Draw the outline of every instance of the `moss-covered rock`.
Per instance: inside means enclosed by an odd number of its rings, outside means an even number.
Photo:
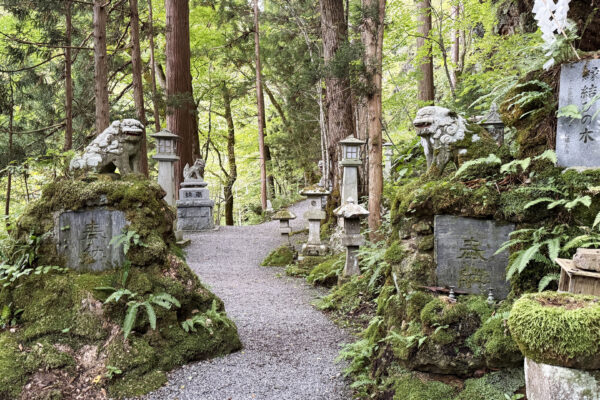
[[[511,333],[523,354],[536,362],[580,369],[600,369],[600,298],[593,296],[574,295],[567,293],[545,292],[525,295],[514,304],[508,321]]]
[[[514,393],[525,385],[523,370],[519,368],[515,368],[491,373],[480,378],[466,379],[464,388],[453,400],[505,400],[514,394]]]
[[[67,373],[79,382],[89,385],[94,377],[101,376],[92,390],[108,389],[110,396],[121,397],[141,395],[162,385],[166,379],[166,371],[187,362],[226,354],[241,347],[235,326],[225,315],[222,301],[204,287],[179,254],[172,229],[173,212],[162,199],[164,193],[158,185],[136,176],[128,176],[115,181],[102,177],[90,182],[64,180],[52,183],[44,188],[41,198],[29,205],[13,233],[16,240],[25,241],[30,233],[45,239],[31,267],[50,264],[63,265],[57,254],[53,236],[55,215],[64,210],[81,210],[99,206],[123,211],[130,222],[128,230],[135,230],[146,247],[132,245],[127,255],[130,262],[126,283],[123,287],[124,269],[119,267],[100,272],[84,272],[67,269],[23,276],[11,285],[0,289],[0,308],[18,316],[15,332],[0,332],[0,398],[17,398],[24,385],[41,370],[57,377]],[[142,302],[162,293],[170,295],[180,303],[180,307],[165,308],[154,303],[153,308],[156,315],[156,331],[151,328],[145,305],[139,308],[129,338],[125,340],[121,328],[131,300]],[[215,320],[215,312],[220,318],[209,328],[197,327],[196,331],[186,332],[181,324],[195,315],[205,314]],[[70,396],[69,380],[57,379],[48,396]],[[110,293],[120,289],[128,289],[135,297],[124,295],[118,302],[104,303]],[[109,377],[108,369],[121,371]]]
[[[408,372],[394,377],[389,380],[394,395],[393,400],[400,400],[448,400],[452,399],[456,391],[454,387],[435,380],[428,380],[422,379],[414,374]]]
[[[284,245],[277,248],[270,253],[263,261],[260,265],[267,266],[286,266],[294,262],[294,252],[292,248],[288,245]]]
[[[339,274],[343,268],[345,259],[345,254],[341,253],[341,254],[336,255],[329,258],[319,264],[312,269],[306,279],[308,283],[315,285],[332,286],[337,283]]]

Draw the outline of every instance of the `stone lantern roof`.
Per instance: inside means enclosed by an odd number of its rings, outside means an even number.
[[[355,204],[353,198],[348,198],[347,202],[341,206],[334,210],[334,214],[339,217],[348,218],[358,218],[368,216],[369,212],[363,207],[357,204]]]
[[[292,220],[296,218],[296,215],[286,209],[282,209],[275,213],[272,217],[273,220]]]
[[[300,193],[301,195],[308,196],[320,196],[329,195],[331,192],[325,188],[317,185],[310,185],[312,186],[305,187]]]
[[[151,137],[163,139],[179,140],[180,138],[179,136],[173,133],[169,130],[168,129],[164,129],[156,133],[150,135]]]
[[[487,115],[485,115],[480,123],[483,125],[498,125],[503,124],[498,108],[497,104],[493,102]]]
[[[339,144],[348,145],[362,145],[366,143],[366,142],[355,137],[351,135],[344,139],[339,141]]]

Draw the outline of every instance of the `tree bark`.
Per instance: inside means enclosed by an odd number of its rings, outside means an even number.
[[[431,0],[418,0],[418,8],[419,14],[418,18],[419,24],[417,41],[417,50],[420,54],[424,54],[423,58],[419,61],[419,67],[421,74],[418,83],[418,100],[424,103],[433,104],[434,96],[433,56],[431,49],[431,42],[429,38],[432,26],[431,9]]]
[[[107,4],[106,0],[94,0],[93,13],[94,38],[95,92],[95,114],[96,134],[100,134],[105,129],[109,126],[110,122],[109,108],[108,73],[106,43],[106,28],[108,15],[107,14]]]
[[[264,133],[265,122],[264,115],[264,100],[262,88],[260,49],[259,18],[258,0],[254,0],[254,28],[255,50],[256,82],[257,103],[258,121],[258,132],[260,167],[261,197],[261,205],[263,211],[267,209],[267,184],[266,161],[266,156],[264,138],[265,134]]]
[[[153,103],[153,112],[154,116],[155,132],[159,132],[161,130],[160,117],[158,105],[158,99],[156,79],[156,70],[154,48],[155,50],[154,39],[153,16],[152,0],[148,0],[148,9],[149,15],[148,19],[149,29],[150,62],[151,72],[152,99]]]
[[[194,148],[198,142],[193,136],[198,134],[195,129],[195,104],[193,98],[190,62],[189,9],[189,0],[166,0],[165,4],[166,18],[166,47],[167,69],[166,78],[168,111],[167,116],[167,125],[168,129],[179,136],[180,140],[177,147],[177,153],[180,158],[175,164],[175,177],[177,192],[182,180],[183,166],[194,163],[194,154],[199,154],[199,149]]]
[[[9,79],[10,91],[11,99],[10,103],[9,118],[9,124],[8,128],[9,139],[8,148],[9,164],[12,160],[13,154],[13,136],[14,128],[13,124],[14,120],[14,95],[12,83],[12,79]],[[12,184],[12,171],[8,169],[7,183],[6,196],[5,211],[6,220],[6,226],[7,232],[10,228],[10,223],[8,217],[10,214],[10,207]]]
[[[349,78],[346,69],[342,76],[335,76],[329,72],[325,77],[328,136],[327,150],[330,158],[329,179],[335,189],[339,189],[339,185],[341,177],[339,165],[339,141],[346,137],[355,135],[354,120],[352,106],[352,97]],[[326,68],[335,58],[338,50],[347,40],[347,28],[345,20],[343,0],[320,0],[321,22],[324,61]]]
[[[222,88],[223,98],[225,111],[224,115],[227,123],[228,132],[227,139],[228,168],[229,170],[226,175],[227,180],[224,187],[225,207],[225,217],[226,225],[234,225],[234,218],[233,211],[234,207],[233,186],[237,178],[237,168],[235,154],[235,128],[231,110],[231,97],[229,89],[225,83],[223,83]]]
[[[72,21],[71,8],[72,4],[71,1],[66,1],[65,8],[65,23],[66,27],[65,38],[66,45],[65,52],[65,116],[66,120],[65,125],[65,138],[63,148],[64,152],[70,150],[72,146],[73,129],[72,125],[73,119],[72,115],[73,105],[73,94],[72,71],[71,45],[72,41]]]
[[[451,58],[453,65],[453,69],[451,75],[451,84],[455,89],[458,82],[458,77],[460,74],[460,43],[461,37],[459,29],[455,27],[453,30],[452,35],[453,40],[452,44],[451,53]],[[452,19],[455,26],[457,25],[460,17],[460,5],[458,4],[453,6],[452,7]]]
[[[386,0],[362,0],[362,8],[367,11],[363,20],[363,26],[361,37],[364,49],[364,63],[366,67],[366,72],[368,87],[366,98],[368,142],[368,155],[369,199],[368,203],[369,209],[368,221],[371,240],[377,239],[377,231],[381,225],[381,201],[383,190],[382,155],[382,59],[384,24]]]
[[[130,0],[130,19],[131,27],[130,32],[132,48],[132,78],[134,94],[134,103],[136,111],[136,117],[141,122],[144,127],[140,145],[140,150],[141,154],[139,164],[140,172],[147,177],[149,176],[147,153],[147,146],[146,131],[145,127],[147,123],[145,115],[142,76],[142,64],[139,33],[139,23],[138,0]]]

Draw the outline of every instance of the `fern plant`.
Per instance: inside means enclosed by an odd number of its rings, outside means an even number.
[[[514,89],[527,89],[532,87],[532,86],[537,88],[537,90],[525,90],[517,94],[511,98],[507,100],[508,105],[507,109],[510,110],[514,107],[517,106],[523,109],[531,108],[531,110],[525,113],[520,116],[521,119],[530,114],[534,114],[540,110],[539,105],[544,105],[551,96],[552,96],[553,90],[547,83],[539,80],[532,80],[514,86]]]
[[[196,314],[182,323],[182,328],[187,332],[196,332],[197,330],[195,326],[198,325],[207,330],[211,336],[214,334],[213,327],[220,324],[226,327],[233,327],[233,323],[226,315],[226,314],[218,311],[217,301],[213,300],[211,308],[202,314]]]
[[[151,329],[155,331],[157,320],[154,304],[168,310],[173,306],[178,308],[182,306],[176,298],[167,293],[153,294],[149,295],[145,300],[136,300],[138,294],[126,289],[120,289],[115,291],[105,300],[104,305],[112,302],[117,303],[124,297],[128,297],[126,315],[122,327],[125,339],[127,339],[132,330],[137,318],[138,311],[141,307],[146,311]],[[107,290],[112,288],[103,288]]]

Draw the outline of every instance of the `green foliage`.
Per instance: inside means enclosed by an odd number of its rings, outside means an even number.
[[[490,154],[486,157],[468,161],[462,164],[460,168],[455,172],[455,177],[458,177],[465,172],[470,168],[477,166],[484,165],[494,165],[501,164],[501,159],[494,154]]]
[[[222,325],[226,327],[235,328],[235,326],[231,320],[227,318],[226,313],[218,311],[218,306],[216,300],[213,300],[211,308],[202,314],[195,314],[190,318],[181,323],[181,327],[187,332],[197,332],[195,325],[198,325],[207,330],[210,335],[214,335],[213,327],[215,326]]]
[[[156,325],[157,317],[153,305],[157,305],[168,310],[173,306],[178,308],[182,306],[177,299],[167,293],[151,294],[144,300],[136,300],[138,294],[125,289],[115,290],[105,301],[104,304],[115,303],[119,303],[122,297],[127,296],[129,300],[126,304],[127,309],[122,329],[126,340],[135,325],[139,308],[144,307],[149,323],[152,330],[156,330]]]
[[[114,246],[122,246],[124,254],[127,255],[131,246],[148,247],[141,239],[140,235],[134,230],[127,230],[125,229],[123,233],[115,236],[111,238],[109,245]]]
[[[263,266],[286,266],[292,263],[294,259],[294,250],[287,245],[282,245],[274,250],[265,258],[261,264]]]
[[[514,107],[518,107],[521,109],[532,109],[524,113],[520,116],[521,120],[531,114],[535,114],[541,111],[537,106],[546,102],[552,95],[553,91],[552,87],[545,82],[538,80],[532,80],[515,85],[513,89],[517,91],[516,95],[506,100],[507,108],[509,111]]]
[[[332,257],[314,267],[306,277],[307,282],[316,285],[333,286],[337,281],[339,276],[340,276],[344,266],[345,254],[342,253]]]

